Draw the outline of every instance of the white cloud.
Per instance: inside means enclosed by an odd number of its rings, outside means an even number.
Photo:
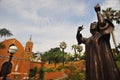
[[[10,30],[11,30],[14,35],[13,37],[17,38],[24,46],[25,44],[25,43],[29,38],[30,35],[32,35],[34,46],[33,50],[34,52],[39,51],[45,51],[51,48],[57,47],[59,46],[59,42],[64,41],[68,44],[66,51],[71,52],[71,45],[76,44],[77,44],[77,42],[75,38],[77,27],[82,24],[86,26],[88,26],[90,25],[86,23],[92,22],[88,18],[94,15],[90,13],[88,12],[91,10],[91,6],[86,1],[82,0],[81,1],[75,0],[33,0],[11,0],[5,1],[7,0],[2,0],[0,3],[0,12],[3,14],[0,14],[0,26],[5,27]],[[82,33],[86,36],[89,36],[89,29],[90,28],[86,27],[85,28]],[[105,2],[106,6],[108,5],[107,0]],[[86,16],[85,17],[85,18],[82,17]],[[88,14],[90,15],[85,15]],[[82,23],[84,22],[85,24]],[[110,6],[110,3],[109,4]],[[92,8],[93,10],[93,7]],[[78,19],[79,18],[81,19]]]
[[[104,4],[102,6],[103,9],[105,9],[109,7],[111,7],[116,10],[120,10],[120,0],[105,0]]]
[[[84,15],[86,11],[85,12],[86,8],[85,10],[86,7],[84,2],[78,3],[76,1],[70,0],[62,0],[64,1],[56,0],[34,0],[36,1],[31,0],[27,1],[29,0],[24,1],[22,0],[11,0],[7,1],[2,1],[2,4],[4,5],[2,5],[4,9],[8,11],[10,13],[14,15],[14,14],[18,14],[16,15],[19,16],[24,19],[29,20],[34,23],[43,22],[48,22],[49,24],[51,16],[52,15],[58,15],[56,16],[70,14],[80,15]],[[44,17],[38,14],[40,13],[37,12],[44,12]]]

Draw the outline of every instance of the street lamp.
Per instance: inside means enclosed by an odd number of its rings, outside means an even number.
[[[11,61],[14,53],[15,54],[18,50],[18,48],[13,44],[12,44],[9,46],[8,53],[10,53],[9,61],[8,61],[4,63],[3,64],[1,70],[1,74],[3,77],[3,79],[1,80],[6,80],[7,75],[10,74],[12,68],[12,64]]]
[[[10,54],[9,62],[11,62],[13,55],[14,54],[18,51],[18,49],[13,43],[11,46],[10,44],[8,51]]]

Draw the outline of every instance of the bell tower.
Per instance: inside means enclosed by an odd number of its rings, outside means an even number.
[[[25,52],[28,53],[32,53],[33,46],[32,37],[31,35],[30,38],[26,43]]]

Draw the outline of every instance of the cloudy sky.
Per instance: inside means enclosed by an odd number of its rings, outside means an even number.
[[[71,46],[74,44],[77,44],[76,38],[75,37],[78,26],[82,25],[84,26],[84,30],[82,31],[83,35],[83,36],[88,37],[90,36],[89,27],[90,23],[94,21],[97,21],[96,16],[94,9],[94,6],[98,3],[99,3],[102,9],[106,9],[108,7],[112,7],[113,9],[120,10],[120,0],[0,0],[0,29],[2,28],[6,28],[10,30],[13,34],[14,36],[8,38],[15,38],[18,40],[25,46],[26,41],[28,41],[30,37],[31,34],[32,36],[32,40],[34,44],[33,48],[33,52],[38,52],[36,51],[43,52],[49,50],[52,48],[59,47],[59,43],[63,41],[67,43],[67,49],[64,51],[68,52],[71,52],[72,50]],[[115,32],[116,32],[117,44],[120,43],[120,38],[117,36],[120,36],[120,34],[118,34],[120,29],[119,27],[116,27]],[[4,38],[1,38],[0,40],[4,40]],[[115,24],[115,26],[119,26],[117,25]]]

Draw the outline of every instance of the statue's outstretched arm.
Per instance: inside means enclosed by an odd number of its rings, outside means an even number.
[[[87,39],[82,37],[82,34],[79,32],[83,30],[83,25],[79,27],[78,28],[76,37],[78,44],[78,45],[82,43],[84,43],[85,44]]]
[[[99,25],[104,26],[105,24],[104,18],[100,11],[101,11],[101,9],[98,3],[94,8],[97,14],[98,22]]]

